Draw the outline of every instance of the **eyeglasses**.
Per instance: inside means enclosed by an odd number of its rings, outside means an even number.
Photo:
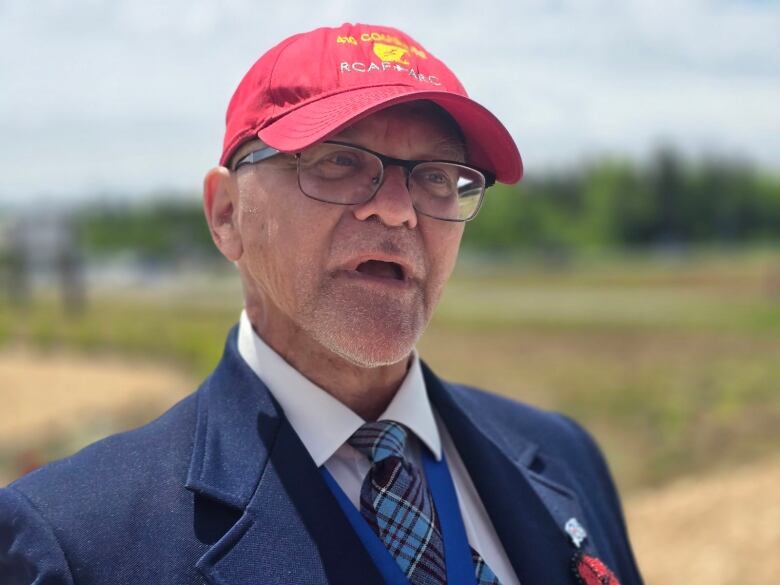
[[[300,189],[306,196],[319,201],[341,205],[353,205],[365,203],[373,198],[383,183],[384,171],[387,166],[400,166],[406,170],[406,185],[415,210],[420,213],[440,220],[458,222],[471,220],[477,215],[484,196],[485,189],[495,184],[495,176],[491,173],[456,161],[440,160],[408,160],[391,157],[351,144],[327,140],[294,155],[297,160],[297,178]],[[234,171],[244,165],[257,163],[282,153],[271,147],[266,147],[247,154],[236,163]]]

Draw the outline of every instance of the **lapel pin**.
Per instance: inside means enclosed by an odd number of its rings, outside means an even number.
[[[572,517],[565,523],[564,529],[576,547],[579,549],[583,541],[587,538],[587,534],[584,528],[576,518]]]

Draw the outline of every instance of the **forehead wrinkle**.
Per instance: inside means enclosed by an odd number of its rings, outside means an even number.
[[[441,136],[438,140],[429,143],[426,141],[425,149],[413,150],[414,154],[413,158],[421,160],[447,160],[466,161],[466,148],[462,140],[448,132],[435,132]],[[364,140],[355,135],[354,127],[350,127],[338,134],[335,139],[350,142],[354,140],[354,144],[367,148],[373,148]],[[383,124],[381,128],[372,128],[370,134],[372,141],[378,140],[385,143],[394,131],[389,124]],[[390,155],[390,153],[380,151],[381,154]],[[413,147],[419,147],[419,144],[414,144]]]
[[[393,142],[399,123],[406,126],[419,126],[416,130],[406,135],[406,144],[415,159],[443,159],[467,161],[467,151],[462,131],[449,113],[441,107],[427,100],[418,100],[392,106],[361,119],[339,132],[333,139],[354,139],[357,145],[369,148],[376,147],[376,142],[384,143]],[[422,132],[426,138],[419,139]],[[380,152],[382,148],[374,148]],[[366,144],[366,139],[372,144]],[[388,155],[393,153],[381,152]]]

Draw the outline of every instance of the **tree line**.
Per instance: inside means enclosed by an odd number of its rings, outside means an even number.
[[[477,219],[466,230],[464,245],[484,249],[550,249],[573,250],[593,248],[633,248],[698,244],[739,244],[780,241],[780,177],[757,170],[749,163],[732,159],[707,159],[694,163],[680,156],[672,149],[659,150],[645,165],[622,160],[602,160],[563,172],[529,176],[515,186],[498,185],[490,190]]]
[[[709,159],[693,162],[668,149],[658,151],[644,165],[622,160],[604,159],[564,171],[530,174],[515,186],[498,185],[490,189],[478,217],[466,227],[463,247],[482,251],[502,250],[575,252],[589,249],[636,248],[674,245],[780,243],[780,176],[760,171],[747,162],[731,159]],[[164,260],[187,256],[218,258],[207,229],[198,195],[189,198],[160,196],[146,205],[120,204],[93,205],[78,214],[79,231],[87,252],[98,255],[130,249],[145,257]]]

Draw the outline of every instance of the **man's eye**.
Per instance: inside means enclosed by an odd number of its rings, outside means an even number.
[[[443,172],[429,171],[424,174],[424,179],[427,183],[431,184],[440,185],[447,185],[449,182],[449,177]]]
[[[418,168],[415,174],[415,181],[431,195],[438,197],[449,197],[456,191],[455,182],[455,177],[445,169],[433,166]]]
[[[323,162],[344,167],[353,167],[359,165],[358,157],[351,153],[341,152],[337,153],[334,153],[328,156]]]
[[[323,179],[331,180],[344,179],[356,176],[364,171],[364,162],[359,155],[348,151],[335,151],[328,153],[313,161],[306,168],[306,172],[311,173]]]

